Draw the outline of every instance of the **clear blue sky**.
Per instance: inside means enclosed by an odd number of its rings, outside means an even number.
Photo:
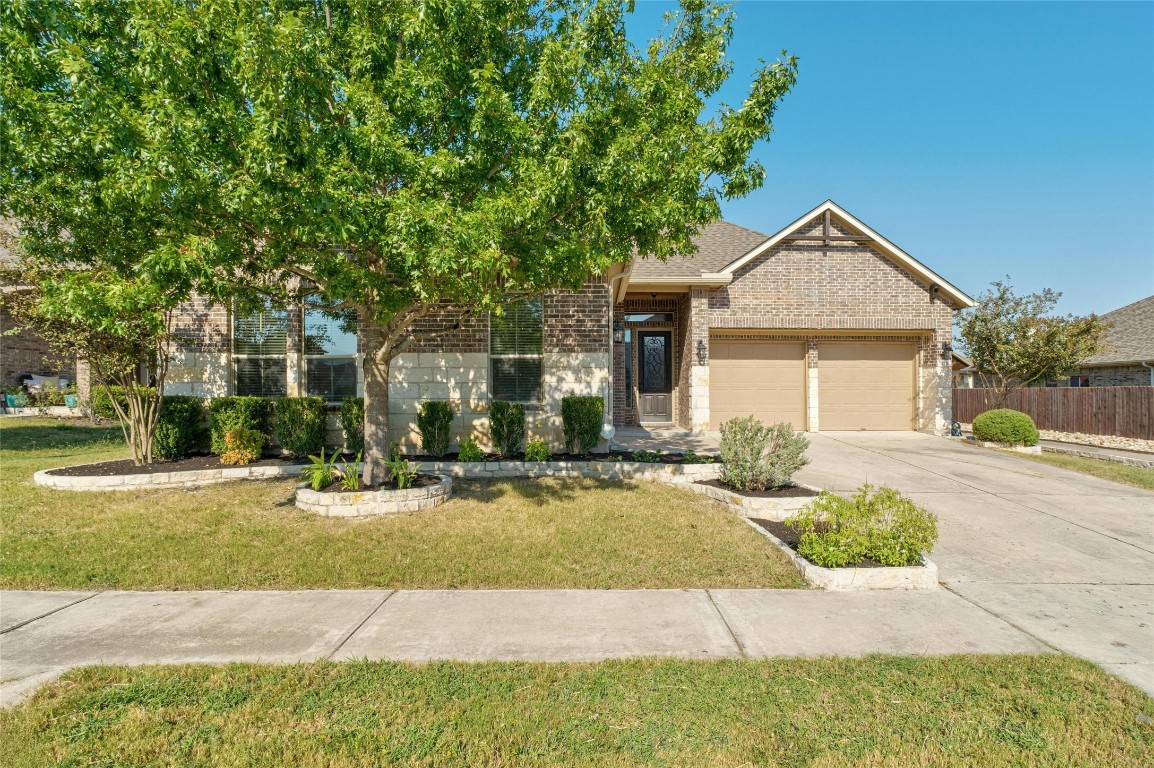
[[[1017,289],[1031,292],[1046,286],[1064,293],[1059,311],[1104,313],[1154,293],[1154,3],[757,2],[737,2],[735,34],[730,53],[736,69],[721,98],[739,105],[758,58],[775,59],[783,48],[800,58],[799,82],[779,107],[773,139],[755,152],[769,172],[764,188],[723,206],[726,219],[770,234],[829,197],[972,296],[1008,273]],[[629,29],[638,41],[659,27],[670,2],[639,2]]]

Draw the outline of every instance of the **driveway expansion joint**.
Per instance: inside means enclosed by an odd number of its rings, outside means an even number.
[[[9,633],[52,615],[60,612],[84,602],[98,596],[104,592],[104,590],[100,590],[62,606],[56,608],[20,622],[10,627],[0,630],[0,635]]]

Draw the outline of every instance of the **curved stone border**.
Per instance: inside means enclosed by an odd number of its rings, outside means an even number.
[[[637,480],[683,484],[719,478],[721,464],[666,464],[633,462],[593,461],[537,462],[508,461],[498,462],[468,462],[444,461],[414,463],[414,468],[420,473],[471,479],[567,477],[581,477],[616,480]],[[308,464],[290,465],[225,467],[216,469],[101,476],[70,476],[49,474],[50,469],[35,472],[34,483],[44,487],[78,491],[137,490],[143,488],[192,488],[214,483],[242,479],[263,479],[292,476],[297,477]]]
[[[923,554],[921,566],[903,567],[849,568],[824,568],[810,562],[771,533],[749,519],[743,518],[752,528],[767,538],[785,554],[807,582],[814,587],[830,591],[938,589],[938,567]]]
[[[193,488],[226,481],[246,479],[269,479],[285,477],[299,477],[306,464],[293,465],[251,466],[224,467],[212,469],[102,476],[52,475],[50,470],[41,470],[34,473],[33,480],[36,485],[50,488],[79,491],[139,490],[149,488]]]
[[[328,517],[355,517],[385,515],[423,510],[442,504],[451,496],[452,478],[443,474],[437,484],[423,487],[398,490],[389,489],[363,492],[318,492],[304,485],[298,486],[294,502],[298,508]]]
[[[441,461],[413,463],[417,470],[429,474],[449,475],[453,477],[473,479],[527,477],[531,478],[554,477],[583,477],[601,479],[639,480],[683,484],[719,478],[721,469],[721,464],[668,464],[625,461],[565,461],[531,462],[516,461],[484,462]]]
[[[690,487],[696,492],[727,504],[730,508],[743,517],[755,516],[775,521],[783,521],[814,500],[821,489],[798,483],[794,485],[814,491],[815,496],[805,497],[779,497],[775,498],[746,496],[730,490],[694,482]]]

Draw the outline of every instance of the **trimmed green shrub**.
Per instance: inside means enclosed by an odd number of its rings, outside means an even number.
[[[865,484],[849,500],[825,491],[816,500],[784,522],[799,534],[798,552],[812,562],[823,567],[844,567],[868,558],[887,566],[906,566],[919,564],[921,553],[930,553],[938,537],[936,517],[893,489]]]
[[[432,400],[422,403],[419,408],[417,418],[417,427],[421,437],[422,450],[427,454],[437,457],[443,457],[448,450],[451,439],[450,430],[455,413],[451,404],[447,401]]]
[[[460,440],[459,445],[459,449],[458,460],[464,462],[480,462],[485,460],[485,454],[478,445],[474,437],[470,436]]]
[[[534,438],[526,443],[524,454],[524,460],[528,462],[537,462],[550,461],[552,457],[551,451],[542,438]]]
[[[123,388],[119,386],[106,387],[102,385],[97,385],[92,388],[90,399],[90,404],[95,415],[104,419],[117,420],[118,416],[112,404],[109,394],[116,399],[126,413],[128,408],[127,401]],[[139,387],[143,397],[155,397],[156,390],[150,387]]]
[[[266,438],[261,445],[270,443],[269,416],[271,401],[264,398],[248,396],[219,397],[211,401],[209,408],[210,447],[213,454],[221,455],[228,449],[225,443],[225,435],[233,429],[242,428],[259,432]]]
[[[720,451],[723,463],[721,482],[737,490],[750,491],[781,487],[789,483],[792,475],[810,462],[804,455],[809,443],[803,434],[794,431],[790,423],[780,422],[768,427],[752,416],[731,419],[721,425]]]
[[[360,397],[345,397],[340,406],[340,421],[345,437],[345,446],[348,451],[354,453],[363,453],[364,447],[364,399]]]
[[[493,401],[490,407],[490,427],[495,452],[504,457],[516,453],[525,439],[525,410],[523,404],[500,401]]]
[[[206,413],[203,401],[198,397],[169,395],[164,398],[153,437],[152,452],[155,457],[168,460],[184,458],[201,446],[205,435],[205,427]]]
[[[973,419],[972,427],[973,435],[977,440],[1014,445],[1034,446],[1038,443],[1039,433],[1034,423],[1028,414],[1016,410],[1003,408],[983,412]]]
[[[318,453],[324,446],[326,419],[326,401],[320,397],[286,397],[272,401],[273,422],[277,439],[282,449],[295,457],[303,457]]]
[[[253,463],[260,458],[262,448],[267,443],[267,435],[257,430],[240,427],[235,427],[224,434],[222,440],[224,448],[220,455],[221,464],[232,465],[243,465]]]
[[[604,410],[603,400],[596,396],[570,396],[562,398],[561,410],[566,451],[574,453],[590,453],[596,446],[599,439]]]

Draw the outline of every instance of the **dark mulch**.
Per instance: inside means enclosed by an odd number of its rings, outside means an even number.
[[[431,486],[441,482],[441,478],[437,476],[424,474],[418,474],[414,479],[409,488],[421,488]],[[375,485],[363,485],[357,492],[370,492],[382,490],[398,490],[397,486],[391,479],[383,483]],[[320,491],[325,493],[354,492],[352,491],[345,491],[339,479]]]
[[[221,464],[219,456],[209,454],[192,456],[174,461],[157,461],[148,466],[135,466],[131,459],[110,461],[95,464],[65,467],[50,470],[49,474],[68,476],[103,476],[149,474],[227,468],[232,465]],[[303,459],[276,456],[263,458],[247,466],[299,465],[308,461]]]
[[[782,522],[750,517],[750,520],[779,539],[796,552],[800,541],[800,535]],[[859,562],[843,567],[858,568],[865,568],[888,567],[868,558]],[[923,567],[920,564],[912,567]]]
[[[743,496],[754,498],[785,498],[816,497],[818,493],[806,487],[794,485],[773,489],[746,491],[736,490],[718,480],[698,481],[697,483],[725,490]]]
[[[582,454],[560,453],[553,453],[549,461],[560,462],[583,461],[603,462],[614,461],[629,462],[636,461],[630,452],[614,452],[612,453],[586,453]],[[405,455],[406,459],[416,462],[459,461],[459,453],[453,452],[440,457],[425,454]],[[685,455],[681,453],[661,453],[650,463],[673,464],[685,464]],[[503,457],[496,454],[486,454],[484,461],[491,462],[517,462],[525,460],[523,451],[518,453]],[[716,463],[720,463],[720,457],[697,454],[694,463],[703,463],[704,458],[712,458]]]

